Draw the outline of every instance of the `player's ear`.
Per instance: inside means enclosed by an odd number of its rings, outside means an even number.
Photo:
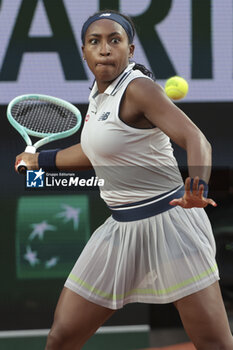
[[[132,58],[134,54],[135,46],[133,43],[131,44],[129,44],[129,58]]]
[[[83,60],[85,60],[85,53],[84,52],[85,46],[83,44],[82,48]]]

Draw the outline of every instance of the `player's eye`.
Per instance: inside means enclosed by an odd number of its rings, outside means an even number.
[[[118,38],[113,38],[111,41],[115,44],[119,43],[120,41],[120,39]]]
[[[89,42],[91,45],[96,45],[98,41],[97,39],[93,38],[94,39],[90,39]]]

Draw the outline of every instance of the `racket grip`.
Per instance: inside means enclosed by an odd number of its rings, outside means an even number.
[[[16,171],[21,174],[25,175],[27,170],[27,166],[25,162],[22,160],[16,165]]]
[[[16,164],[16,171],[21,174],[24,174],[25,176],[27,169],[27,165],[25,161],[24,160],[20,160],[18,164]],[[35,154],[36,150],[37,149],[33,146],[28,146],[25,148],[25,152],[28,153]]]

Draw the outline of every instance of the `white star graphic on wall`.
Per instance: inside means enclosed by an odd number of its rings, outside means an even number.
[[[57,265],[59,258],[60,257],[53,257],[51,258],[45,262],[45,268],[48,269]]]
[[[56,213],[56,217],[59,217],[64,218],[63,222],[68,222],[72,220],[73,220],[74,229],[76,230],[78,229],[79,221],[79,217],[81,210],[80,208],[75,208],[65,204],[62,204],[62,206],[64,209],[65,210],[61,212],[57,214]]]
[[[43,222],[31,224],[33,230],[30,234],[29,236],[29,240],[33,240],[37,235],[40,240],[42,240],[44,237],[45,231],[55,231],[56,229],[57,228],[53,225],[50,225],[46,222],[48,221],[41,221]]]
[[[40,260],[37,257],[37,253],[36,251],[32,251],[30,246],[27,246],[26,249],[26,254],[24,254],[24,259],[28,261],[31,266],[36,266],[34,265],[39,264]]]

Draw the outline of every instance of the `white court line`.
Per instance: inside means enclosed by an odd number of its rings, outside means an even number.
[[[121,333],[145,332],[149,332],[151,330],[150,329],[149,325],[131,325],[129,326],[110,326],[102,327],[95,333],[100,334]],[[47,336],[49,332],[49,329],[39,329],[35,330],[22,330],[4,331],[0,331],[0,339],[3,338],[15,338],[30,337],[34,337]]]

